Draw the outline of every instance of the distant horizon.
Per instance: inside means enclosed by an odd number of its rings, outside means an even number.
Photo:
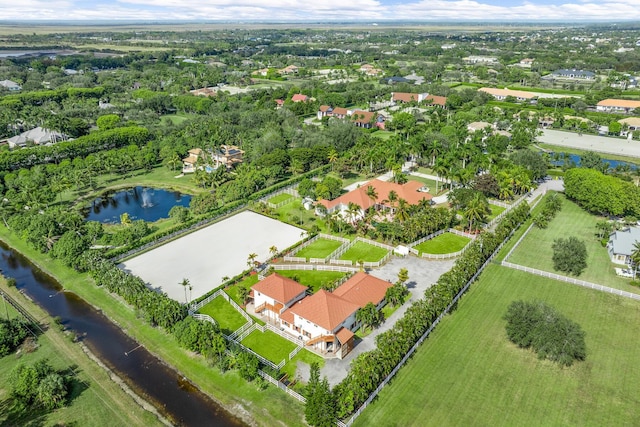
[[[205,22],[224,24],[232,23],[265,24],[357,22],[364,23],[412,22],[417,23],[451,22],[514,23],[626,23],[640,20],[640,9],[636,0],[353,0],[342,2],[311,2],[300,0],[193,0],[185,3],[169,0],[28,0],[21,2],[0,0],[0,9],[3,22],[13,23],[39,23],[64,25],[71,22],[107,23],[112,22],[198,23]]]

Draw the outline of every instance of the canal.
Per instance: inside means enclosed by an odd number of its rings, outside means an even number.
[[[224,427],[235,427],[245,425],[233,417],[211,399],[129,337],[105,316],[75,294],[62,291],[60,284],[51,277],[41,271],[26,258],[9,248],[4,243],[0,243],[0,268],[5,276],[15,278],[17,288],[26,294],[54,317],[58,316],[66,327],[76,333],[88,348],[106,365],[115,372],[138,394],[153,405],[176,426],[195,426],[212,425]]]

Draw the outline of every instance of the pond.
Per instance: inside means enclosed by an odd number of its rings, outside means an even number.
[[[603,158],[602,160],[604,163],[608,163],[610,168],[614,169],[618,166],[624,166],[628,165],[631,170],[635,170],[638,166],[632,163],[622,161]],[[549,153],[551,157],[551,164],[557,166],[562,166],[564,163],[564,157],[565,157],[563,153],[555,153],[559,156],[556,161],[553,153]],[[569,158],[571,163],[577,165],[575,166],[580,166],[581,159],[580,155],[573,154],[569,154]]]
[[[175,206],[181,206],[188,207],[191,199],[191,195],[186,195],[179,192],[138,186],[134,188],[122,190],[96,198],[91,204],[86,213],[86,219],[103,223],[120,223],[120,216],[126,212],[132,220],[144,220],[148,222],[153,222],[164,218],[168,218],[170,209]]]

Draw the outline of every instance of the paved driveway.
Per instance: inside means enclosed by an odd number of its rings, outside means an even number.
[[[353,350],[342,360],[338,359],[327,359],[325,365],[321,370],[321,376],[326,376],[332,386],[340,382],[348,374],[350,361],[360,354],[375,348],[375,336],[390,329],[403,315],[412,302],[422,298],[425,290],[437,282],[439,277],[453,266],[454,260],[438,261],[433,261],[421,259],[414,256],[408,256],[403,258],[397,257],[393,258],[381,268],[370,271],[371,274],[384,280],[396,281],[398,273],[401,268],[407,268],[409,275],[407,286],[411,294],[410,299],[397,310],[378,328],[357,344]],[[309,371],[307,367],[299,366],[298,374],[304,382],[308,380]]]

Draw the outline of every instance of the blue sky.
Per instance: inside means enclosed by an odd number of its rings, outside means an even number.
[[[0,21],[15,20],[132,20],[137,21],[152,20],[156,21],[197,20],[227,20],[239,21],[248,20],[271,21],[346,21],[350,20],[383,22],[393,20],[430,21],[561,21],[566,22],[585,21],[640,20],[640,0],[404,0],[220,0],[13,0],[0,0]]]

